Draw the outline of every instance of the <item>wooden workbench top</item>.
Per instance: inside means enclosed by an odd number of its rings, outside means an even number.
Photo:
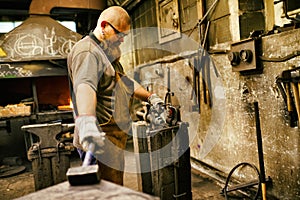
[[[69,182],[65,182],[46,188],[24,196],[17,199],[20,200],[55,200],[59,199],[68,200],[68,199],[73,200],[90,200],[88,199],[95,200],[110,200],[108,199],[115,200],[158,200],[161,198],[156,197],[127,188],[104,180],[100,180],[102,181],[98,184],[82,186],[70,186]]]

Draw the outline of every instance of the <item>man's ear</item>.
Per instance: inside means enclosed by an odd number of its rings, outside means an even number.
[[[107,23],[107,21],[102,21],[101,23],[101,27],[104,28],[105,28],[105,27]]]

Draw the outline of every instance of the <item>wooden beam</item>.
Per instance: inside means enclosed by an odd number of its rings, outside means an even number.
[[[265,30],[268,31],[273,30],[275,22],[274,7],[274,0],[264,0],[265,14]]]

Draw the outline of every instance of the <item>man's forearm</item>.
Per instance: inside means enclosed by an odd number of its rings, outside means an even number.
[[[148,101],[148,97],[152,94],[151,93],[142,87],[137,88],[134,92],[134,97],[139,99],[143,101]]]
[[[96,93],[88,84],[84,84],[84,83],[78,85],[76,93],[76,101],[77,105],[78,115],[92,115],[96,116]]]

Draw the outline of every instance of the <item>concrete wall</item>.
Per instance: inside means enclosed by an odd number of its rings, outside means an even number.
[[[212,55],[211,58],[215,62],[221,78],[226,100],[225,107],[215,104],[211,111],[216,110],[220,116],[225,116],[225,120],[223,126],[216,125],[213,129],[219,131],[215,132],[206,132],[210,125],[199,132],[199,137],[194,142],[192,146],[193,156],[224,172],[228,173],[233,166],[240,162],[248,162],[253,163],[258,166],[255,120],[252,102],[258,100],[259,106],[266,175],[273,179],[273,188],[268,191],[280,199],[296,199],[300,197],[300,181],[299,142],[300,136],[298,127],[291,128],[287,119],[284,101],[275,83],[276,77],[280,75],[283,70],[287,70],[292,64],[299,66],[299,57],[288,61],[279,63],[269,62],[263,62],[264,69],[263,74],[255,75],[242,76],[237,72],[233,72],[229,63],[225,55]],[[281,57],[290,54],[299,47],[300,29],[265,37],[262,39],[263,55],[269,57]],[[203,151],[203,146],[211,138],[217,144],[206,154],[202,155]],[[206,113],[201,113],[200,119],[205,119],[209,118]],[[211,135],[220,134],[218,140]]]
[[[259,168],[257,151],[256,130],[253,102],[257,100],[259,107],[266,176],[270,176],[273,180],[272,185],[267,188],[268,194],[280,199],[300,199],[300,158],[299,154],[300,136],[299,128],[290,126],[284,101],[275,83],[276,77],[293,65],[299,66],[300,58],[296,57],[284,62],[261,62],[264,70],[262,74],[242,75],[238,72],[233,72],[225,50],[230,50],[230,43],[239,39],[241,34],[245,36],[245,30],[232,26],[244,18],[240,18],[237,11],[231,13],[232,6],[240,7],[244,1],[220,1],[223,11],[211,23],[213,28],[209,30],[209,41],[211,53],[204,58],[209,58],[205,68],[202,68],[200,75],[200,110],[197,110],[197,101],[194,88],[194,69],[198,66],[194,59],[201,57],[196,50],[199,45],[199,39],[196,34],[189,37],[185,35],[179,39],[159,46],[157,37],[153,37],[145,47],[150,47],[155,50],[156,56],[145,54],[140,57],[144,61],[140,60],[127,69],[135,68],[136,76],[144,86],[164,97],[168,87],[175,93],[174,102],[180,104],[182,113],[182,119],[190,123],[191,156],[198,163],[203,163],[223,173],[228,174],[232,168],[241,162],[250,162]],[[286,56],[299,49],[300,41],[300,30],[297,29],[262,37],[262,56],[276,58]],[[187,34],[197,22],[198,13],[194,13],[193,9],[198,8],[196,1],[185,0],[184,12],[190,16],[190,25],[184,29]],[[154,10],[154,1],[144,1],[149,7],[138,8],[136,12],[145,19],[150,16],[145,14],[146,10]],[[250,179],[256,175],[252,172],[246,175]],[[133,52],[143,52],[143,48],[136,51],[134,46]],[[255,13],[264,13],[253,9]],[[208,8],[212,1],[207,1]],[[141,34],[141,40],[146,39]],[[138,15],[134,12],[133,17]],[[257,8],[258,4],[252,7]],[[202,69],[206,69],[205,74]]]

